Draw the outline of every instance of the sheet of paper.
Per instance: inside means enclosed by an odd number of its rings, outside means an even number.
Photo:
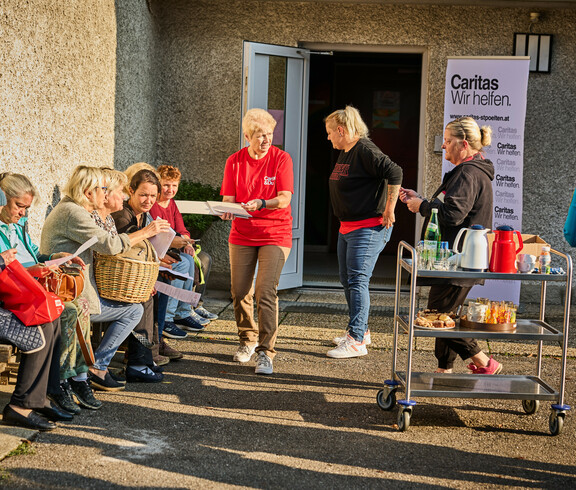
[[[250,213],[244,209],[240,203],[235,203],[216,201],[208,201],[208,204],[215,214],[222,214],[228,212],[233,214],[238,217],[248,218],[252,217]]]
[[[73,258],[76,257],[89,248],[97,242],[97,237],[93,237],[88,240],[78,248],[74,254],[70,255],[57,259],[50,260],[45,262],[45,266],[58,266],[63,264],[69,261]]]
[[[210,208],[207,202],[203,201],[192,201],[174,200],[181,214],[214,214]]]
[[[161,258],[165,256],[176,234],[174,230],[170,229],[169,231],[159,233],[149,239],[156,251],[159,258]]]
[[[181,272],[177,272],[169,268],[160,265],[159,270],[160,272],[165,271],[179,278],[187,280],[189,279],[193,281],[195,279],[193,278],[187,274]]]
[[[156,290],[162,293],[177,299],[184,302],[189,303],[194,307],[196,307],[200,299],[200,293],[193,292],[172,286],[163,282],[157,281],[155,285]]]

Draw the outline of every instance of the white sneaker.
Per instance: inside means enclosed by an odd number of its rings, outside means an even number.
[[[255,351],[257,344],[251,346],[247,345],[240,345],[237,351],[233,357],[233,360],[237,362],[246,363],[250,361]]]
[[[333,345],[337,346],[345,340],[346,338],[347,333],[346,332],[345,336],[339,337],[334,337],[332,341]],[[366,345],[370,345],[371,343],[371,335],[370,330],[367,330],[364,335],[364,344]]]
[[[259,352],[256,361],[255,374],[273,374],[273,367],[272,360],[263,352]]]
[[[351,336],[347,335],[343,342],[340,343],[336,348],[331,350],[327,352],[327,356],[333,358],[350,358],[362,356],[367,355],[367,351],[365,343],[354,340]]]

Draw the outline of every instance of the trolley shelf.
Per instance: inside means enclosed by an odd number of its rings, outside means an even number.
[[[411,396],[422,397],[468,398],[491,399],[548,400],[556,400],[559,393],[536,376],[499,375],[445,374],[418,372],[411,372]],[[404,386],[406,382],[406,372],[396,372],[396,377]]]
[[[414,337],[433,337],[456,338],[508,339],[509,340],[533,340],[556,341],[562,341],[563,334],[543,321],[528,319],[518,319],[516,331],[509,332],[499,332],[480,330],[473,330],[460,328],[458,319],[456,322],[456,327],[452,329],[439,329],[433,330],[414,327]],[[402,327],[405,333],[408,333],[409,327],[409,319],[407,315],[399,315],[398,322]]]
[[[412,265],[419,262],[416,249],[402,240],[398,246],[394,316],[394,330],[392,356],[392,377],[384,381],[384,386],[377,394],[376,401],[382,410],[391,410],[398,405],[398,430],[403,431],[408,429],[416,402],[413,397],[471,398],[488,399],[522,400],[522,407],[527,415],[537,412],[541,400],[551,401],[549,421],[549,427],[551,435],[558,435],[562,430],[566,413],[571,408],[564,403],[565,380],[572,284],[572,260],[570,256],[554,250],[550,252],[565,260],[566,274],[510,274],[486,272],[423,270],[416,270]],[[529,281],[540,283],[540,313],[537,319],[517,319],[517,328],[513,331],[474,330],[461,328],[459,318],[454,329],[422,329],[415,326],[417,281],[419,277],[429,278],[478,279]],[[535,358],[536,369],[534,375],[491,375],[412,372],[412,360],[415,337],[498,339],[513,341],[530,341],[535,343],[537,354]],[[561,328],[553,327],[545,321],[547,282],[563,282],[566,286],[564,297],[564,316]],[[543,342],[557,342],[562,349],[561,364],[558,375],[558,387],[554,388],[542,380]],[[404,372],[399,370],[399,338],[400,334],[407,334],[406,365]],[[410,276],[408,291],[401,287],[403,274]],[[397,391],[404,389],[405,398],[397,400]],[[405,301],[407,295],[408,303],[401,306],[401,300]]]

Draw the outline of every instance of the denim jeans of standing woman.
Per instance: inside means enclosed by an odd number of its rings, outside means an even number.
[[[387,228],[381,225],[375,227],[358,229],[346,234],[339,233],[337,248],[340,280],[343,286],[347,303],[349,308],[350,318],[348,326],[348,332],[350,336],[359,342],[363,341],[364,335],[368,328],[368,321],[370,305],[369,282],[379,255],[390,238],[393,227]]]

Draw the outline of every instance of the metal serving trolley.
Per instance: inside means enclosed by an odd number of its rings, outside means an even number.
[[[566,274],[535,274],[452,271],[418,270],[412,266],[418,263],[417,250],[402,240],[398,246],[395,299],[392,368],[392,379],[385,380],[384,387],[377,393],[377,404],[384,410],[392,410],[397,403],[399,408],[397,423],[399,431],[405,431],[409,428],[413,409],[416,404],[412,397],[437,397],[522,400],[522,406],[527,415],[538,411],[540,399],[552,401],[549,419],[549,428],[552,435],[561,434],[566,413],[571,407],[564,403],[565,378],[569,325],[572,279],[572,262],[571,257],[555,250],[550,251],[566,261]],[[457,319],[455,329],[445,330],[421,330],[414,326],[416,312],[416,283],[418,277],[439,278],[473,278],[507,280],[534,281],[541,283],[540,307],[539,320],[518,319],[516,331],[508,332],[461,329]],[[434,337],[537,341],[536,371],[534,375],[503,375],[447,374],[412,371],[413,341],[415,337]],[[545,322],[546,290],[547,282],[565,282],[566,287],[562,330],[558,330]],[[558,342],[562,349],[561,366],[557,390],[541,379],[543,344],[545,342]],[[407,361],[405,372],[398,370],[398,339],[400,333],[408,334]],[[411,275],[408,293],[410,305],[401,309],[401,297],[406,297],[406,290],[401,292],[402,276],[403,272]],[[405,399],[396,400],[396,392],[403,386],[405,393]]]

